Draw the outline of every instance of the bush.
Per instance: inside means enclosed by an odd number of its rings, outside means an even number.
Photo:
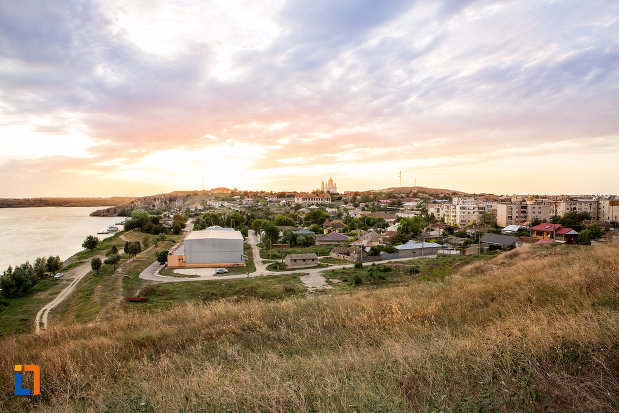
[[[88,235],[82,244],[82,247],[86,249],[93,250],[95,249],[99,242],[98,238],[92,235]]]
[[[169,252],[168,250],[165,250],[157,252],[155,254],[157,261],[161,264],[165,264],[167,261],[167,259]]]
[[[354,274],[350,280],[350,283],[353,285],[359,285],[363,283],[363,279],[357,274]]]
[[[355,262],[354,267],[354,268],[359,269],[363,267],[363,266],[362,262]]]
[[[416,265],[415,266],[409,267],[407,270],[408,274],[416,274],[420,273],[420,267]]]

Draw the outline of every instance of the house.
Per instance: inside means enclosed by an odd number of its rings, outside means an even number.
[[[348,237],[342,234],[336,232],[332,232],[327,234],[316,236],[316,243],[317,245],[340,244],[345,243],[349,241]]]
[[[324,222],[325,233],[334,232],[334,231],[339,233],[343,231],[346,227],[346,225],[342,220],[338,220],[328,221],[328,220]]]
[[[555,241],[564,243],[569,244],[576,244],[578,237],[578,232],[571,228],[563,227],[555,232]]]
[[[382,235],[377,232],[371,230],[358,237],[360,238],[351,245],[363,246],[367,247],[380,245],[384,243],[384,239],[383,235]]]
[[[485,244],[496,245],[505,248],[514,248],[516,244],[518,237],[491,233],[487,233],[482,236],[480,241]]]
[[[293,234],[298,235],[315,235],[315,233],[309,230],[305,229],[301,229],[293,232],[295,233]]]
[[[308,254],[288,254],[285,258],[285,262],[288,268],[292,269],[297,268],[302,268],[313,267],[318,265],[318,257],[313,252]]]
[[[401,245],[394,247],[398,250],[399,258],[405,258],[418,256],[435,255],[437,254],[437,251],[442,249],[445,247],[443,245],[431,242],[418,242],[411,240]]]
[[[555,232],[561,228],[563,228],[561,224],[542,223],[542,224],[537,225],[530,228],[531,236],[540,240],[553,240],[555,237]]]
[[[353,246],[349,247],[336,247],[332,249],[330,253],[330,257],[338,259],[345,260],[353,262],[366,261],[368,255],[366,250],[359,246]]]
[[[289,230],[293,232],[299,231],[301,229],[295,226],[277,226],[278,230],[280,231],[280,235],[283,234],[284,231]]]
[[[203,206],[199,204],[195,203],[189,206],[189,210],[193,212],[194,211],[198,210],[200,211],[204,209],[204,206]]]
[[[530,228],[531,232],[531,236],[540,240],[548,240],[570,244],[575,244],[577,241],[578,232],[572,229],[573,228],[564,227],[560,224],[541,223],[541,224]]]

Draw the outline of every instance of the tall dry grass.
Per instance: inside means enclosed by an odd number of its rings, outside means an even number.
[[[617,411],[619,390],[619,245],[599,247],[529,248],[500,255],[495,260],[471,265],[441,283],[416,283],[409,286],[339,295],[289,299],[277,302],[215,303],[200,305],[183,305],[167,310],[148,313],[132,312],[91,325],[53,328],[40,335],[22,335],[0,340],[0,379],[4,389],[12,389],[13,364],[37,363],[41,365],[42,395],[31,399],[2,393],[2,410],[83,411],[297,411],[301,412],[398,411]]]

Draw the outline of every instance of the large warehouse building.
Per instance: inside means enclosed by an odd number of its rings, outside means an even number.
[[[206,267],[237,266],[244,265],[243,252],[243,237],[240,231],[237,231],[231,228],[222,228],[218,227],[215,229],[211,228],[204,230],[190,232],[181,244],[168,255],[168,267],[174,268],[183,267]]]

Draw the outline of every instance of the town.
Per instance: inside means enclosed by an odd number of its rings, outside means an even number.
[[[600,245],[619,238],[617,219],[619,212],[619,199],[611,196],[557,196],[466,194],[460,192],[419,187],[399,187],[378,191],[353,192],[349,191],[338,192],[336,183],[331,178],[321,183],[320,190],[311,193],[246,191],[221,187],[178,195],[172,200],[166,196],[148,198],[145,205],[154,208],[149,212],[160,217],[162,226],[172,228],[181,216],[189,219],[188,229],[193,229],[185,240],[171,249],[165,263],[169,268],[243,266],[246,260],[242,240],[248,237],[250,229],[256,232],[258,246],[273,256],[273,249],[281,262],[270,260],[267,270],[278,270],[317,267],[321,262],[318,254],[343,262],[374,262],[421,256],[468,255],[520,247],[530,244],[571,244]],[[233,236],[230,231],[237,231],[236,242],[229,241]]]

